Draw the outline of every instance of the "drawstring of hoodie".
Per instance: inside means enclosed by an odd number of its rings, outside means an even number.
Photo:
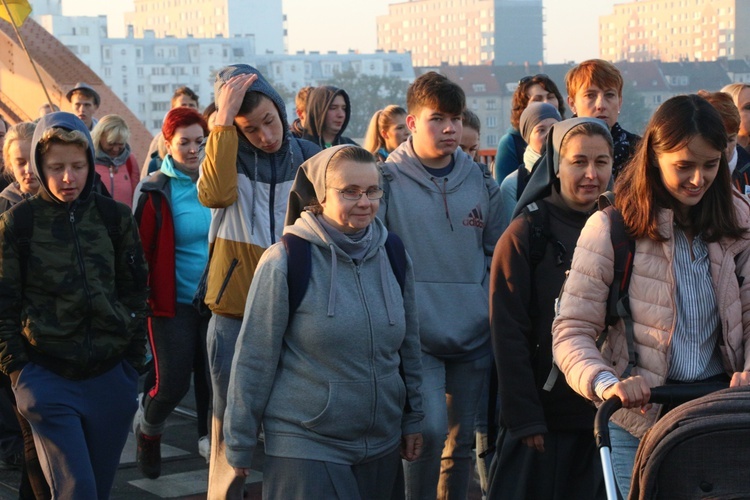
[[[257,193],[256,189],[258,176],[258,154],[256,148],[252,148],[254,157],[254,170],[252,182],[252,193],[251,222],[251,235],[254,235],[255,217],[256,213]],[[289,141],[289,147],[290,165],[291,171],[295,171],[294,164],[294,156],[291,141]],[[269,211],[274,211],[276,207],[269,207]],[[271,241],[275,241],[275,236],[271,234]]]
[[[335,285],[337,274],[337,257],[334,243],[329,243],[329,247],[331,255],[331,277],[329,295],[328,309],[327,314],[328,317],[333,317],[335,314],[336,287]]]
[[[451,229],[451,231],[455,231],[454,230],[452,222],[449,211],[449,207],[447,201],[447,187],[446,187],[448,179],[443,177],[443,184],[442,189],[434,177],[430,177],[431,181],[436,185],[442,196],[444,204],[445,213]]]
[[[380,247],[378,251],[380,264],[380,268],[381,284],[383,291],[389,325],[395,325],[393,309],[394,308],[392,295],[390,292],[390,288],[386,277],[393,274],[384,248]]]

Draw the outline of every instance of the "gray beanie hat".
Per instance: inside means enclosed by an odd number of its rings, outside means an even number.
[[[521,114],[519,124],[519,130],[524,141],[528,144],[530,139],[531,133],[535,126],[540,122],[551,117],[561,122],[562,118],[557,108],[548,103],[532,102],[527,107]]]

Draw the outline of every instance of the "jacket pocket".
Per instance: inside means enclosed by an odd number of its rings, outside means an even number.
[[[372,424],[374,400],[370,380],[358,382],[328,382],[328,397],[324,409],[315,417],[309,420],[301,422],[301,425],[309,430],[321,435],[342,440],[354,440],[360,438]]]
[[[221,286],[219,290],[215,301],[215,305],[219,304],[224,293],[228,285],[233,273],[239,262],[237,258],[233,258],[231,262]]]
[[[406,388],[402,377],[397,371],[377,381],[378,383],[377,391],[378,397],[378,404],[375,419],[375,424],[372,433],[373,437],[385,439],[390,439],[396,436],[400,435],[406,397]]]

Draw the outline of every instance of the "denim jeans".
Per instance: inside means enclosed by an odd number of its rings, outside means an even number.
[[[628,498],[636,453],[640,440],[621,427],[611,422],[609,424],[611,448],[611,458],[613,470],[618,489],[623,498]]]
[[[422,429],[424,445],[420,458],[413,462],[404,462],[407,499],[466,498],[471,475],[472,447],[474,440],[474,429],[477,406],[482,393],[485,378],[491,362],[490,353],[473,361],[461,361],[441,359],[422,352],[423,375],[422,388],[423,408],[425,416]]]
[[[211,449],[207,498],[211,500],[218,499],[243,499],[244,478],[237,477],[232,466],[228,463],[225,452],[225,444],[223,430],[223,423],[227,400],[227,396],[233,355],[237,338],[242,324],[242,320],[214,314],[209,321],[207,336],[207,347],[212,388],[213,392],[213,408],[211,434]]]

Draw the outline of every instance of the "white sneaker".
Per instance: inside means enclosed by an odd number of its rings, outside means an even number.
[[[138,397],[138,405],[137,410],[134,416],[132,426],[133,434],[136,435],[136,430],[140,423],[143,417],[143,413],[144,411],[142,401],[143,403],[143,398],[144,394],[139,392]]]
[[[211,445],[208,435],[199,438],[198,443],[198,451],[201,456],[206,460],[206,464],[210,462]]]

